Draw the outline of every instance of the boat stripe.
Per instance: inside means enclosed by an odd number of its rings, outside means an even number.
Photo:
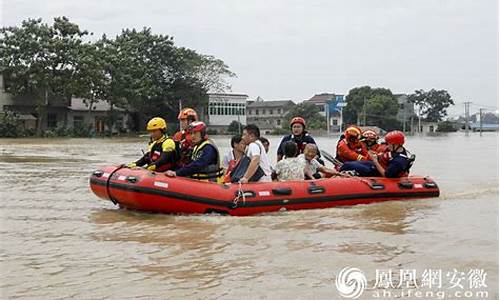
[[[239,202],[237,207],[250,207],[273,206],[279,206],[299,204],[316,203],[357,199],[384,198],[396,197],[400,198],[439,197],[439,191],[430,191],[428,192],[420,192],[414,193],[402,192],[392,192],[361,194],[337,195],[308,198],[304,198],[288,199],[286,204],[283,202],[285,199],[268,200]],[[232,208],[233,202],[229,201],[219,200],[191,195],[184,194],[170,191],[160,190],[146,187],[134,186],[127,184],[110,182],[110,188],[149,194],[189,201],[228,208]],[[91,178],[90,183],[99,185],[106,186],[105,182]]]

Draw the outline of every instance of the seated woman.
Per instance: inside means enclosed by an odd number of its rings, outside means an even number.
[[[288,141],[283,144],[283,149],[284,159],[280,160],[276,165],[275,172],[279,181],[298,180],[303,180],[304,178],[305,161],[297,157],[298,148],[296,143],[292,141]]]
[[[227,183],[231,182],[231,172],[237,164],[241,158],[245,155],[246,145],[242,139],[241,135],[234,135],[231,140],[231,150],[224,156],[223,161],[223,167],[225,171],[224,182]]]
[[[150,135],[151,141],[148,146],[148,151],[144,155],[144,156],[135,162],[127,165],[129,168],[146,166],[148,170],[161,172],[175,168],[178,157],[175,142],[166,135],[167,124],[163,118],[155,117],[148,122],[147,129]]]
[[[209,139],[206,131],[207,127],[204,122],[196,121],[189,125],[188,130],[192,138],[192,142],[194,146],[191,158],[191,162],[187,165],[175,171],[168,171],[164,173],[168,176],[173,177],[178,176],[191,178],[200,180],[216,182],[220,183],[222,180],[223,171],[220,164],[219,152],[213,141]]]
[[[379,155],[371,151],[369,153],[370,161],[353,161],[344,163],[340,170],[345,171],[353,170],[357,172],[362,176],[380,176],[390,178],[397,178],[407,176],[412,164],[412,159],[408,157],[407,150],[403,147],[405,140],[404,132],[398,131],[391,131],[385,135],[385,140],[388,145],[386,151]]]
[[[318,154],[318,149],[316,144],[307,144],[304,149],[304,153],[299,155],[298,158],[304,161],[305,167],[304,171],[305,175],[305,179],[318,179],[327,176],[327,177],[337,175],[342,175],[338,171],[328,168],[323,165],[316,159]]]

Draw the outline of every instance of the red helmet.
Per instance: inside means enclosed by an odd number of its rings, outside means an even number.
[[[345,138],[349,140],[354,138],[359,139],[362,133],[361,129],[359,127],[352,125],[348,127],[347,128],[344,133]]]
[[[367,139],[376,139],[374,140],[378,139],[378,135],[375,131],[371,130],[365,130],[362,134],[363,137]]]
[[[385,141],[389,144],[403,145],[405,141],[405,136],[403,132],[396,130],[394,131],[388,132],[385,136]]]
[[[187,119],[191,117],[194,121],[198,121],[198,116],[195,110],[191,108],[185,108],[181,110],[178,116],[178,120]]]
[[[301,117],[294,117],[290,122],[290,126],[293,126],[293,124],[297,123],[301,124],[305,129],[306,125],[306,121]]]
[[[203,137],[206,135],[207,127],[204,122],[198,121],[194,121],[193,123],[189,124],[188,131],[190,133],[197,132],[201,132],[201,136]]]

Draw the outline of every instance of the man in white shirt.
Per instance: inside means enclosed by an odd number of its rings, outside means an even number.
[[[272,181],[271,176],[271,169],[269,159],[263,145],[259,140],[260,136],[260,131],[258,127],[254,124],[250,124],[244,127],[242,137],[243,141],[247,144],[247,150],[246,154],[251,160],[251,161],[245,174],[240,180],[241,183],[247,183],[249,180],[255,173],[260,166],[264,174],[258,181],[261,182],[268,182]]]

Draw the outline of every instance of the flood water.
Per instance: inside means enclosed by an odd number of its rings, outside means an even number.
[[[335,284],[336,275],[344,267],[360,268],[368,279],[368,288],[361,298],[371,299],[371,293],[376,290],[376,269],[397,273],[405,269],[442,269],[443,290],[452,279],[445,276],[446,272],[480,269],[486,273],[485,282],[490,299],[498,298],[498,133],[472,134],[468,137],[458,133],[438,137],[410,137],[406,147],[418,156],[411,173],[432,176],[440,186],[442,196],[438,198],[403,202],[398,201],[329,209],[288,212],[248,217],[234,217],[211,215],[178,216],[140,213],[120,210],[110,202],[100,200],[89,190],[88,179],[92,171],[103,165],[130,162],[138,158],[147,141],[143,138],[111,139],[70,139],[52,140],[38,139],[0,140],[0,171],[3,175],[0,184],[0,295],[2,299],[108,299],[341,299]],[[320,148],[333,152],[337,139],[317,138]],[[222,152],[228,151],[228,138],[215,138]],[[280,137],[271,137],[271,148],[274,153]],[[469,288],[466,277],[462,282],[464,290]]]

